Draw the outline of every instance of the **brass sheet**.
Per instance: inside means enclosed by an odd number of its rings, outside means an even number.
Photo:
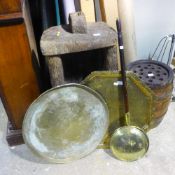
[[[108,106],[109,110],[109,118],[110,122],[109,127],[104,140],[100,146],[98,147],[103,148],[109,148],[109,145],[111,136],[117,128],[125,125],[124,120],[124,105],[121,82],[121,75],[119,72],[101,71],[95,71],[97,72],[93,72],[81,83],[83,84],[90,87],[100,93],[105,100]],[[146,131],[149,129],[150,122],[153,114],[152,110],[153,98],[153,94],[151,90],[145,85],[131,72],[127,72],[127,82],[128,86],[129,108],[131,116],[130,121],[131,119],[131,125],[140,127]]]
[[[85,86],[76,84],[69,84],[60,86],[47,91],[35,100],[29,108],[25,116],[23,124],[23,135],[25,143],[37,154],[51,162],[60,163],[66,163],[74,160],[79,159],[87,155],[95,149],[99,145],[103,138],[105,134],[108,127],[108,109],[106,104],[102,97],[98,93],[91,89]]]

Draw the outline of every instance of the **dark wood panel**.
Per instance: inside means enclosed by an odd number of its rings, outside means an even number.
[[[0,15],[0,26],[5,25],[9,25],[18,24],[24,22],[24,20],[21,12],[17,13],[13,13],[2,15]]]
[[[8,143],[9,146],[13,146],[23,144],[24,142],[22,135],[22,130],[13,130],[13,127],[12,127],[10,122],[8,122],[7,128],[7,132],[6,139]]]
[[[11,13],[20,12],[21,10],[21,0],[0,0],[0,14],[4,14]]]
[[[39,90],[38,85],[32,64],[31,52],[30,49],[27,35],[24,22],[23,24],[8,26],[0,27],[0,85],[1,83],[0,90],[2,99],[11,121],[16,130],[21,128],[24,115],[29,105],[39,94]]]

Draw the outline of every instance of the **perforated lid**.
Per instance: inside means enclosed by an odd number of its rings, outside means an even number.
[[[156,61],[144,60],[140,60],[129,64],[128,66],[128,70],[132,71],[146,84],[151,88],[161,87],[166,85],[172,82],[173,80],[173,72],[171,68],[167,65],[163,63]]]

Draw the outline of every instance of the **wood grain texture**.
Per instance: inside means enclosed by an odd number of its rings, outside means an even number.
[[[72,14],[71,19],[70,25],[58,26],[52,27],[47,30],[45,30],[41,38],[40,44],[41,50],[43,55],[46,56],[50,75],[51,83],[53,87],[62,84],[66,81],[76,79],[76,81],[86,75],[93,71],[101,68],[105,68],[108,70],[117,70],[117,47],[116,49],[117,41],[117,36],[115,31],[109,27],[106,23],[102,22],[94,23],[87,23],[87,33],[82,34],[82,33],[71,33],[71,27],[76,25],[77,29],[74,28],[76,32],[79,31],[83,32],[77,28],[84,26],[85,22],[84,20],[79,20],[82,22],[77,21],[77,14]],[[98,48],[102,54],[104,49],[105,53],[104,54],[104,60],[100,55],[101,62],[97,59],[95,55],[91,54],[91,52],[96,52]],[[83,67],[84,62],[88,69],[82,70],[78,67]],[[68,71],[74,74],[70,76],[66,72]],[[76,65],[70,64],[72,62],[76,62]],[[96,65],[93,65],[92,63],[96,62]],[[86,58],[90,58],[88,62]],[[66,57],[64,54],[67,54],[67,59]],[[70,58],[74,58],[74,60]],[[79,74],[77,77],[77,73]]]
[[[113,46],[117,44],[117,37],[116,32],[103,22],[100,22],[96,23],[88,23],[87,26],[87,33],[85,34],[78,34],[80,33],[73,34],[69,31],[70,29],[69,25],[65,26],[58,26],[52,27],[47,30],[44,31],[41,38],[40,45],[42,53],[45,56],[62,55],[60,54],[72,53],[91,50],[109,47]]]
[[[117,46],[112,46],[114,47],[110,47],[106,49],[106,62],[107,70],[113,71],[117,70],[118,66],[118,62],[116,57],[117,55]]]
[[[24,115],[28,107],[31,103],[39,94],[39,90],[37,82],[34,71],[32,67],[32,61],[31,52],[27,35],[25,24],[23,24],[8,26],[0,26],[0,68],[1,66],[0,73],[0,94],[9,118],[12,124],[15,129],[19,129],[21,128]]]
[[[14,13],[22,11],[21,10],[21,0],[1,0],[0,3],[0,14]]]
[[[78,12],[74,13],[70,13],[69,18],[69,22],[72,34],[73,33],[80,33],[84,34],[87,33],[87,25],[85,16],[83,12]]]
[[[49,71],[50,75],[50,79],[52,87],[54,87],[58,85],[60,85],[64,83],[64,72],[61,58],[57,56],[58,57],[54,56],[56,57],[49,57],[47,58]]]
[[[24,1],[26,2],[23,4],[23,9],[22,9],[24,21],[26,26],[27,26],[26,29],[27,33],[30,46],[31,50],[35,52],[34,53],[36,54],[36,57],[39,65],[39,62],[37,48],[35,38],[33,29],[32,24],[32,22],[30,14],[28,1]]]
[[[154,104],[153,115],[151,123],[151,128],[154,128],[158,126],[161,122],[165,116],[165,115],[167,111],[172,98],[173,84],[173,82],[170,82],[172,83],[166,85],[166,86],[159,88],[152,88],[152,90],[154,93],[155,101],[154,99]]]
[[[96,21],[102,21],[101,10],[100,5],[100,1],[98,0],[94,0],[95,13]]]
[[[11,13],[13,14],[1,15],[0,16],[0,26],[14,25],[23,23],[24,21],[24,20],[21,13]]]
[[[80,5],[81,11],[83,11],[85,15],[87,22],[95,22],[95,14],[94,1],[92,0],[80,0]]]
[[[4,20],[10,20],[22,18],[22,13],[20,12],[18,12],[16,13],[2,14],[0,16],[0,22]]]
[[[118,19],[118,5],[117,0],[110,0],[110,2],[109,4],[109,0],[101,0],[100,3],[102,15],[103,22],[104,21],[110,26],[115,29],[116,29],[116,19]]]

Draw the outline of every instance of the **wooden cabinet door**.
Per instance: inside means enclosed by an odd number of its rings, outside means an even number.
[[[30,103],[38,96],[39,92],[38,86],[35,74],[33,69],[31,51],[29,45],[28,37],[26,31],[24,23],[16,25],[8,26],[1,26],[0,29],[0,89],[1,97],[3,101],[5,108],[8,114],[9,118],[13,125],[16,130],[21,128],[24,115]]]
[[[10,122],[14,130],[21,129],[24,115],[27,109],[32,102],[39,94],[39,89],[37,79],[34,70],[32,62],[32,52],[30,47],[31,41],[34,43],[34,40],[32,40],[32,36],[33,35],[29,36],[29,29],[33,27],[28,22],[27,18],[23,18],[27,15],[24,15],[26,11],[25,5],[23,0],[0,0],[0,95],[8,116]]]
[[[0,14],[3,14],[16,13],[21,11],[21,0],[0,0]]]

